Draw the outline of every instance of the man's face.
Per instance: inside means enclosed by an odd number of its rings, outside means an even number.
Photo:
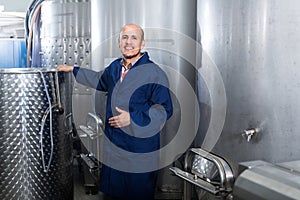
[[[142,38],[142,33],[140,28],[134,25],[128,25],[124,27],[123,27],[122,31],[120,35],[119,42],[119,47],[125,59],[128,59],[137,58],[140,56],[140,52],[143,47],[144,47],[145,43],[143,39]]]

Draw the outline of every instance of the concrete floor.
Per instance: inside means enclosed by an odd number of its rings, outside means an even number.
[[[74,196],[73,200],[114,200],[110,198],[104,196],[104,194],[100,192],[96,192],[96,194],[87,194],[86,189],[86,188],[84,185],[84,180],[83,173],[81,173],[78,167],[78,165],[74,165],[73,169],[74,185]],[[155,200],[177,200],[182,199],[182,198],[181,194],[175,193],[176,194],[166,193],[159,193],[159,191],[156,195],[156,196]]]

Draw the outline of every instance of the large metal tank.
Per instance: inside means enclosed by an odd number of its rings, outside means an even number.
[[[70,84],[71,78],[70,74],[58,72],[54,69],[30,69],[13,68],[9,69],[0,69],[0,76],[0,157],[1,161],[0,166],[0,199],[24,199],[28,200],[39,199],[63,199],[68,200],[73,198],[72,153],[72,141],[69,133],[70,129],[71,105],[71,91],[72,87]]]
[[[197,70],[195,69],[196,51],[196,46],[195,42],[196,36],[196,0],[187,1],[183,0],[128,0],[124,1],[112,0],[108,1],[104,0],[91,0],[92,18],[91,34],[92,40],[92,63],[91,68],[97,71],[104,69],[115,58],[122,56],[118,45],[118,37],[122,27],[126,24],[133,23],[140,25],[145,30],[145,51],[149,52],[150,59],[159,64],[169,77],[170,85],[174,107],[174,114],[162,132],[161,143],[161,167],[165,167],[169,164],[173,163],[189,146],[192,142],[197,130],[198,122],[194,116],[198,114],[198,105],[195,96],[195,86]],[[182,184],[176,177],[168,175],[170,174],[168,167],[160,171],[158,188],[167,192],[180,192],[182,189]],[[95,102],[105,102],[105,97],[97,94]],[[96,112],[103,110],[104,106],[98,103],[96,106]],[[118,168],[118,166],[113,166],[113,168]]]
[[[202,102],[204,97],[210,100],[206,102],[211,114],[208,118],[208,124],[217,121],[218,128],[206,131],[206,137],[200,147],[225,157],[231,164],[235,172],[239,162],[255,160],[262,160],[272,163],[278,163],[296,160],[300,160],[299,132],[300,100],[300,84],[299,80],[300,72],[299,68],[300,60],[299,54],[300,48],[300,17],[299,12],[300,2],[296,0],[281,1],[277,0],[268,1],[208,0],[197,0],[197,20],[199,28],[199,41],[201,41],[202,49],[197,55],[203,59],[199,63],[199,71],[206,83],[206,90],[210,97],[204,93],[199,95]],[[224,101],[217,103],[220,99]]]
[[[41,49],[38,52],[40,60],[40,66],[50,68],[54,68],[61,64],[74,65],[90,68],[91,62],[90,54],[91,48],[91,34],[90,30],[91,16],[90,0],[84,0],[80,1],[76,0],[50,0],[42,2],[41,11],[41,15],[40,36],[39,41]],[[74,121],[76,125],[85,124],[85,118],[81,116],[87,116],[88,113],[93,111],[93,101],[91,101],[92,90],[84,86],[74,82],[73,95],[73,111]]]
[[[200,137],[196,138],[194,145],[199,148],[192,148],[186,153],[184,171],[177,168],[170,168],[174,173],[191,184],[185,184],[184,199],[299,199],[299,190],[298,167],[300,156],[300,148],[297,141],[299,125],[298,121],[300,112],[299,105],[299,59],[300,41],[299,32],[300,18],[298,12],[299,2],[294,0],[282,2],[278,0],[268,1],[244,1],[232,0],[228,1],[210,0],[197,0],[197,23],[198,27],[197,36],[197,64],[200,76],[197,83],[201,108]],[[285,163],[291,163],[287,167]]]

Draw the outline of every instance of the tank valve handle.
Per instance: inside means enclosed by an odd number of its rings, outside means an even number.
[[[246,137],[247,141],[247,142],[251,142],[250,141],[254,135],[256,135],[259,131],[259,129],[257,128],[252,128],[250,129],[245,130],[242,132],[242,136],[245,137]]]
[[[63,107],[59,107],[59,105],[57,104],[55,104],[53,111],[59,114],[60,115],[62,115],[64,112],[64,108]]]

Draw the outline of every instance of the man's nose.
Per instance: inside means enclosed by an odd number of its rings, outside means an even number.
[[[131,43],[131,39],[129,38],[127,39],[126,40],[126,44],[130,44]]]

